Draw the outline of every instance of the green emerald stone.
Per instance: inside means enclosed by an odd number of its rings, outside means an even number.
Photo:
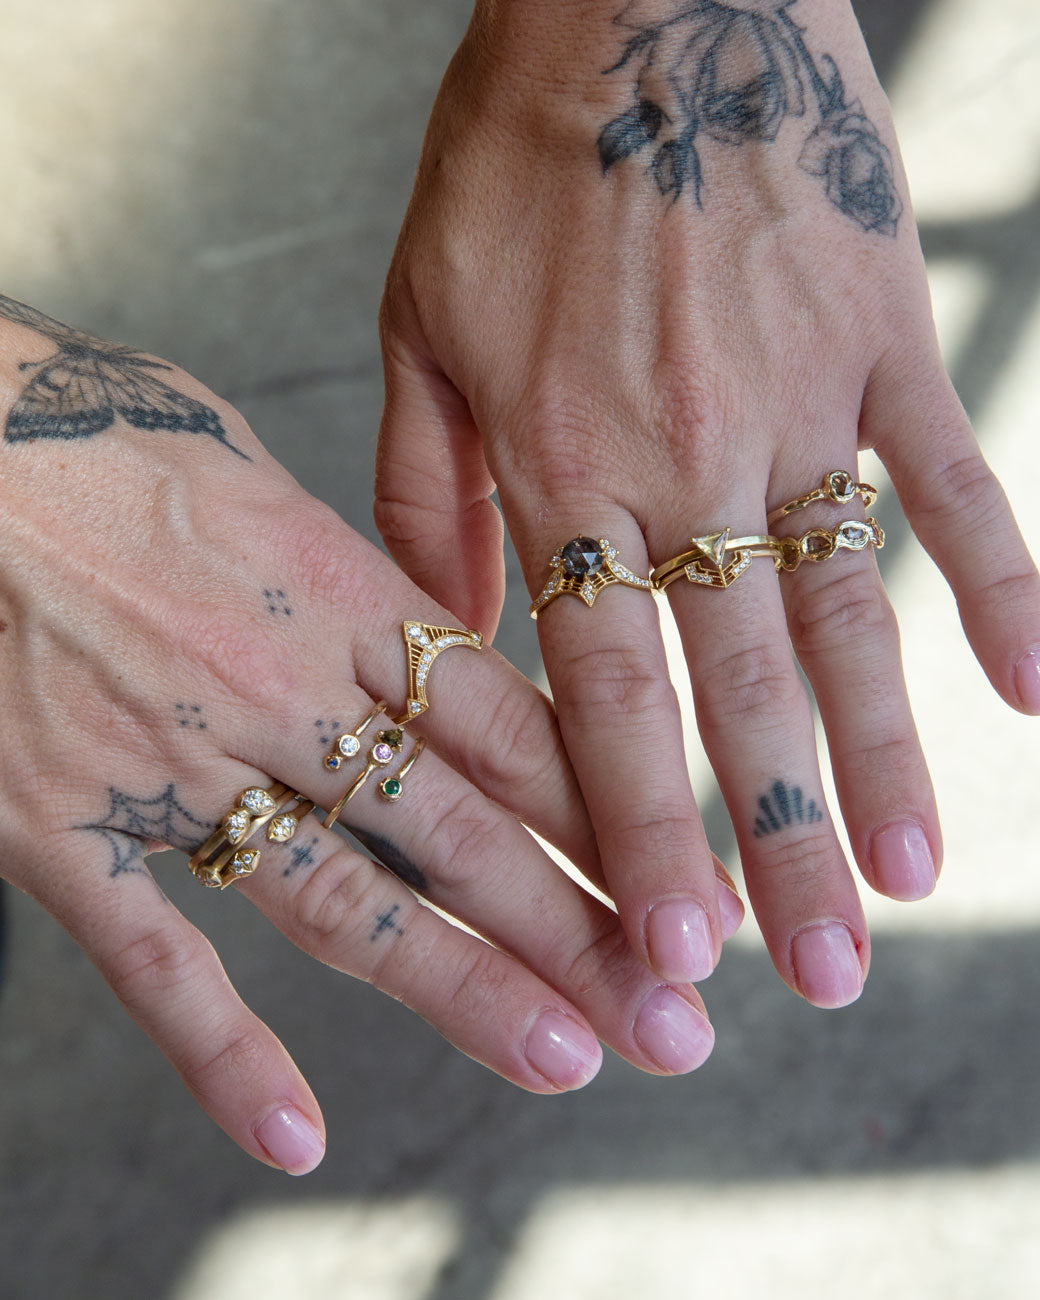
[[[402,785],[401,781],[395,778],[389,778],[382,783],[381,788],[385,796],[390,799],[395,799],[400,796],[402,789]]]

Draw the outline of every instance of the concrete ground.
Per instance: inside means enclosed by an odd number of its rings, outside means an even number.
[[[23,897],[11,898],[9,972],[0,1002],[0,1294],[6,1300],[599,1300],[833,1296],[1026,1300],[1040,1271],[1040,849],[1040,723],[1011,714],[991,693],[964,645],[948,590],[905,531],[890,493],[880,502],[892,539],[882,563],[901,622],[910,687],[945,818],[947,868],[935,898],[912,907],[870,898],[875,955],[866,993],[853,1008],[828,1014],[804,1006],[775,979],[750,923],[706,988],[719,1042],[707,1067],[680,1081],[650,1079],[612,1058],[585,1092],[551,1101],[526,1096],[459,1055],[399,1005],[304,958],[239,900],[202,895],[175,858],[159,870],[175,901],[213,937],[237,986],[289,1045],[325,1107],[331,1150],[317,1174],[296,1182],[254,1164],[210,1126],[63,932]],[[175,358],[237,404],[301,482],[370,536],[370,469],[381,396],[374,314],[430,100],[467,15],[467,0],[165,0],[6,0],[0,52],[0,287],[56,315]],[[1038,554],[1040,525],[1032,473],[1040,411],[1040,14],[1033,0],[860,0],[858,7],[894,105],[930,265],[944,346],[955,379]],[[521,585],[514,582],[500,646],[534,677],[539,672]],[[732,840],[700,755],[691,758],[719,852],[732,863]]]

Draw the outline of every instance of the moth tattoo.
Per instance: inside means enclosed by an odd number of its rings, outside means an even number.
[[[18,369],[33,374],[8,415],[5,432],[7,442],[31,441],[40,438],[68,440],[87,439],[112,427],[118,417],[137,429],[207,434],[243,460],[251,459],[230,442],[219,415],[212,408],[165,383],[156,373],[174,368],[127,345],[106,342],[57,321],[31,307],[0,295],[0,316],[34,330],[54,343],[58,351],[38,362],[23,362]]]

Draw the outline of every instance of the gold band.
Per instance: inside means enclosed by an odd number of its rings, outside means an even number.
[[[869,484],[857,483],[852,474],[844,470],[835,470],[825,475],[820,486],[772,511],[767,516],[767,527],[819,501],[828,501],[835,504],[843,505],[851,501],[858,495],[862,498],[864,509],[869,510],[877,499],[877,490]]]
[[[655,568],[650,575],[650,582],[655,590],[662,591],[672,582],[684,576],[692,583],[719,588],[727,588],[748,568],[753,558],[766,556],[778,564],[780,556],[779,540],[769,535],[759,535],[731,538],[729,526],[720,532],[702,537],[691,537],[694,549],[678,556]]]
[[[190,870],[204,886],[223,889],[236,880],[254,873],[259,865],[260,850],[245,847],[253,837],[266,828],[266,838],[273,843],[286,843],[295,835],[300,819],[313,810],[314,804],[282,783],[277,783],[267,790],[253,787],[243,792],[234,808],[225,815],[220,826],[189,860]],[[293,804],[299,805],[290,812],[285,811]]]
[[[426,681],[434,661],[442,652],[455,646],[463,646],[479,651],[483,646],[483,637],[478,631],[428,625],[415,620],[410,620],[401,625],[408,659],[409,693],[405,711],[394,723],[398,728],[405,725],[430,707],[426,692]]]
[[[885,543],[885,534],[877,520],[870,516],[866,521],[848,520],[831,529],[812,529],[800,537],[780,538],[770,535],[759,535],[731,538],[728,527],[719,533],[692,539],[695,549],[674,558],[653,570],[651,580],[656,590],[661,591],[678,578],[685,576],[691,583],[723,589],[733,584],[758,556],[771,558],[777,571],[794,572],[803,561],[823,562],[842,549],[860,551],[872,546],[880,551]]]
[[[796,570],[803,560],[818,563],[823,562],[830,558],[840,549],[859,551],[872,547],[879,550],[885,546],[885,532],[875,518],[869,516],[866,521],[852,520],[845,521],[832,530],[814,529],[797,538],[775,539],[780,549],[776,568],[789,572]]]
[[[543,608],[561,595],[570,594],[579,596],[590,609],[602,589],[617,583],[648,591],[652,590],[651,581],[635,574],[619,560],[616,549],[607,538],[594,539],[579,535],[557,550],[550,561],[551,574],[542,590],[530,606],[530,614],[535,620]]]

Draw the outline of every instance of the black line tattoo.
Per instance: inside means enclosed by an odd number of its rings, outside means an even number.
[[[111,877],[143,870],[143,841],[157,841],[190,854],[209,837],[215,828],[214,824],[197,817],[185,808],[176,796],[174,782],[154,797],[137,797],[109,787],[109,808],[97,822],[83,825],[75,829],[89,830],[103,837],[112,849]]]
[[[758,807],[761,813],[754,821],[754,834],[757,839],[794,825],[819,823],[825,819],[823,813],[812,798],[805,801],[801,787],[789,787],[781,780],[777,780],[771,787],[769,792],[758,799]]]
[[[418,893],[428,892],[429,883],[425,874],[391,841],[382,836],[347,825],[348,832],[383,866]]]
[[[293,609],[285,603],[288,599],[282,589],[272,590],[265,589],[263,593],[264,598],[267,603],[268,612],[273,615],[282,615],[292,617]]]
[[[613,21],[630,33],[619,59],[604,75],[634,70],[634,104],[603,127],[597,142],[603,171],[653,145],[649,170],[661,194],[675,201],[688,190],[699,208],[703,208],[704,176],[697,140],[705,137],[726,146],[775,141],[785,118],[812,115],[816,124],[805,140],[798,162],[802,170],[822,180],[827,200],[864,230],[894,236],[903,205],[896,189],[891,155],[858,100],[849,101],[840,71],[831,55],[813,56],[799,27],[787,13],[799,0],[743,0],[736,4],[713,0],[631,0]]]
[[[72,440],[89,438],[111,428],[118,416],[137,429],[208,434],[243,460],[251,459],[230,442],[219,415],[211,407],[178,391],[155,376],[154,371],[171,371],[175,368],[126,345],[106,342],[57,321],[30,307],[0,294],[0,317],[32,329],[55,343],[58,351],[39,362],[21,362],[20,371],[35,371],[7,417],[5,437],[8,442],[31,441],[40,438]]]
[[[182,728],[190,728],[202,730],[207,729],[207,723],[202,715],[203,713],[201,706],[178,703],[175,707],[175,714],[178,726]]]
[[[317,860],[313,851],[319,842],[316,836],[306,843],[294,839],[288,847],[290,855],[290,861],[283,871],[283,877],[289,877],[301,868],[315,865]]]
[[[370,942],[375,942],[383,933],[390,931],[399,936],[404,934],[404,930],[396,922],[395,917],[400,911],[399,904],[393,904],[390,909],[376,918],[375,928],[370,937]]]

